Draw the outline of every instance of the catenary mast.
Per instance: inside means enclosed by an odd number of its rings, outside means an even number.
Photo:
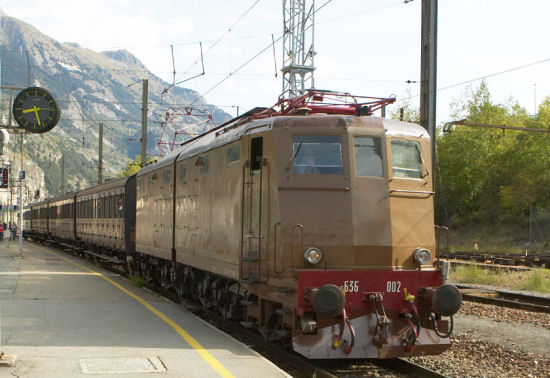
[[[314,64],[314,25],[315,1],[312,0],[309,8],[306,4],[307,0],[283,0],[284,35],[283,36],[283,66],[281,70],[283,74],[283,83],[281,99],[286,99],[296,97],[302,95],[309,89],[314,88],[314,80],[313,73],[315,69]]]

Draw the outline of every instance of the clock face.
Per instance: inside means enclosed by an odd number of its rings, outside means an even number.
[[[58,104],[50,93],[45,89],[38,87],[29,87],[20,92],[16,97],[13,104],[13,114],[16,121],[21,127],[30,132],[37,133],[43,133],[48,131],[55,127],[60,118],[60,110]]]

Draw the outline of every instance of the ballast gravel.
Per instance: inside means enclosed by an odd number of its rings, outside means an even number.
[[[411,360],[447,376],[456,377],[550,377],[550,314],[541,313],[500,307],[493,305],[464,301],[455,319],[455,332],[451,339],[451,348],[439,356],[416,357]]]
[[[459,313],[463,315],[473,315],[481,317],[486,317],[494,320],[498,322],[505,322],[519,324],[531,324],[536,327],[544,328],[550,331],[550,314],[500,307],[495,305],[483,304],[467,301],[463,301],[461,308]]]
[[[505,348],[499,345],[480,340],[470,335],[462,335],[454,336],[451,341],[452,346],[449,350],[438,356],[415,357],[410,360],[450,377],[550,377],[550,362],[547,358],[528,352]]]

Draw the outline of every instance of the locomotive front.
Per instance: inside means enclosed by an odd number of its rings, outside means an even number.
[[[279,166],[284,168],[278,173],[279,201],[284,255],[293,265],[292,272],[298,282],[294,325],[292,335],[294,350],[310,358],[383,358],[440,353],[450,347],[449,336],[452,331],[452,317],[461,305],[461,294],[454,286],[445,284],[449,264],[435,256],[434,209],[429,135],[421,126],[375,117],[341,116],[296,117],[280,118],[273,126]]]

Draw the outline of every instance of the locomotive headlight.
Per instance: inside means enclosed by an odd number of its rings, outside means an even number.
[[[322,254],[320,250],[319,249],[314,247],[309,247],[304,253],[304,258],[308,263],[312,264],[316,264],[320,262],[322,258]]]
[[[432,257],[432,255],[430,251],[424,248],[417,248],[414,253],[414,258],[415,262],[419,265],[423,265],[427,264],[431,261]]]

